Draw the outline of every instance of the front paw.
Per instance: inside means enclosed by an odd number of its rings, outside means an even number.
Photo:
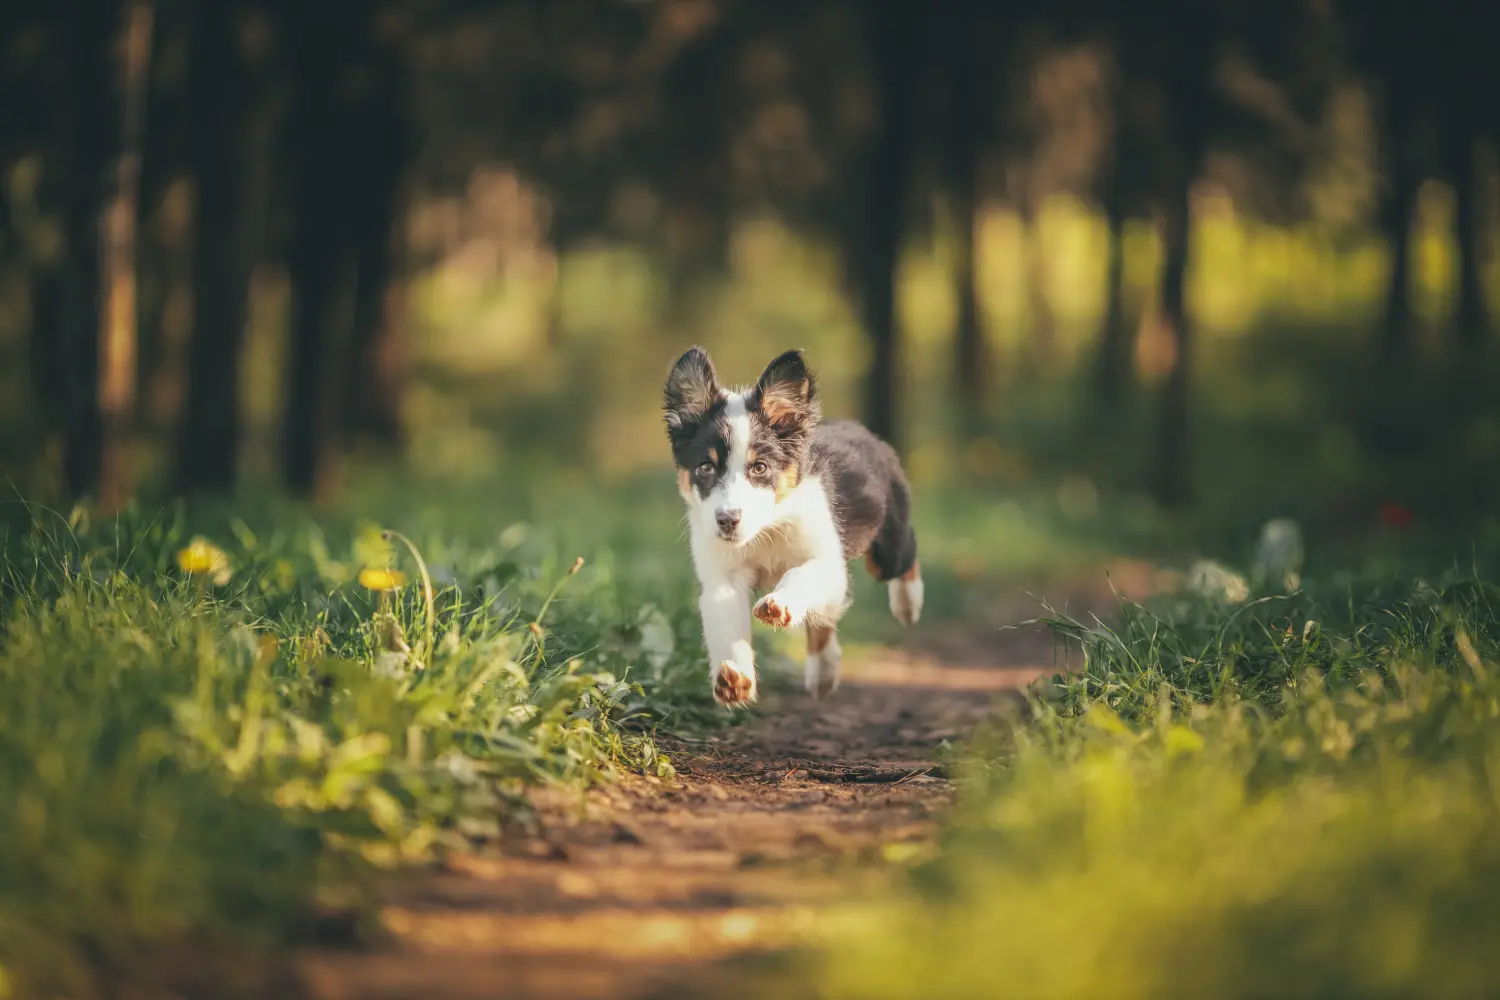
[[[783,595],[773,592],[760,599],[753,608],[753,615],[765,624],[778,628],[788,628],[800,623],[802,615],[794,610]]]
[[[721,662],[713,678],[713,694],[717,703],[727,708],[743,707],[757,700],[757,691],[756,678],[753,668],[745,669],[738,666],[731,661]]]

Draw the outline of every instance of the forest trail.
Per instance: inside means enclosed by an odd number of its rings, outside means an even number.
[[[996,623],[1035,616],[1036,602],[1020,598],[964,627],[919,628],[902,647],[846,648],[843,686],[821,704],[799,689],[769,692],[747,720],[706,742],[667,746],[679,776],[674,780],[632,779],[567,798],[538,797],[540,828],[497,851],[452,858],[443,867],[389,887],[379,916],[386,940],[364,952],[320,950],[298,956],[298,977],[316,1000],[525,1000],[718,997],[730,991],[734,959],[816,942],[831,913],[895,877],[897,860],[934,838],[955,790],[940,761],[943,745],[959,742],[988,719],[1024,711],[1023,685],[1062,666],[1049,635],[1040,628],[1001,630]],[[1108,588],[1071,590],[1074,611],[1111,606]]]

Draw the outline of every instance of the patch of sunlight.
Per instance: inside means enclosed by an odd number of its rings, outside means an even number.
[[[907,343],[913,346],[929,346],[947,340],[957,319],[957,302],[952,274],[947,264],[938,258],[932,246],[927,246],[904,253],[898,272],[899,291],[898,304],[901,329]]]
[[[1255,275],[1244,266],[1251,251],[1251,238],[1235,213],[1232,202],[1220,193],[1196,198],[1197,217],[1194,234],[1194,248],[1188,277],[1189,307],[1199,326],[1206,333],[1237,333],[1243,331],[1255,317],[1261,291]]]
[[[839,907],[815,911],[803,905],[701,912],[628,907],[583,910],[572,914],[516,914],[482,910],[421,910],[392,906],[381,911],[381,922],[389,932],[419,948],[451,952],[479,950],[513,954],[576,953],[581,940],[600,954],[639,958],[644,955],[711,957],[751,948],[785,947],[820,938],[848,922],[838,919]]]
[[[976,254],[975,265],[982,311],[992,329],[1002,332],[1001,343],[1014,340],[1026,317],[1025,227],[1016,213],[990,204],[982,209],[977,227],[979,250]]]
[[[1047,258],[1044,287],[1054,319],[1059,328],[1074,327],[1096,329],[1103,318],[1108,242],[1107,226],[1101,215],[1072,195],[1060,195],[1046,199],[1038,216],[1039,239],[1035,249]]]
[[[951,448],[938,443],[923,443],[914,447],[906,461],[907,472],[914,486],[930,485],[947,481],[951,476],[953,468],[953,457]]]
[[[1450,234],[1454,216],[1453,194],[1450,186],[1428,181],[1419,190],[1412,262],[1412,306],[1414,314],[1424,323],[1434,325],[1444,322],[1451,312],[1457,271],[1456,248]]]
[[[570,338],[607,339],[626,329],[648,326],[656,321],[667,296],[664,273],[647,252],[623,246],[600,245],[567,253],[561,272],[559,299],[559,323]]]
[[[856,314],[856,305],[843,292],[839,253],[824,241],[801,238],[773,216],[756,216],[737,225],[731,242],[731,273],[713,284],[688,320],[694,339],[711,349],[722,376],[731,382],[752,380],[772,356],[790,347],[802,347],[812,354],[824,396],[825,412],[838,415],[855,411],[858,385],[869,364],[869,346]]]
[[[632,410],[614,409],[600,412],[592,424],[591,445],[595,459],[593,471],[605,477],[618,477],[654,466],[662,467],[664,476],[671,479],[670,469],[666,467],[669,456],[660,414],[653,408]]]
[[[461,397],[441,392],[418,382],[409,390],[406,402],[410,437],[408,458],[418,472],[465,478],[475,478],[491,472],[497,465],[502,448],[495,434],[475,425],[467,401]]]

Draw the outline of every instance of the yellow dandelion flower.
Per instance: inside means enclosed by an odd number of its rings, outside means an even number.
[[[375,568],[365,568],[358,574],[358,582],[367,589],[378,592],[384,592],[398,589],[406,584],[406,576],[399,570]]]
[[[226,584],[230,578],[231,572],[227,554],[221,549],[201,536],[195,536],[186,547],[177,552],[177,564],[182,572],[192,575],[208,576],[216,585]]]

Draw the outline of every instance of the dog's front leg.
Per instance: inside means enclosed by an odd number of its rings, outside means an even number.
[[[847,568],[841,558],[818,557],[794,567],[784,574],[771,592],[761,599],[754,607],[754,615],[767,624],[781,628],[794,627],[808,623],[809,619],[831,624],[841,617],[845,609],[849,582]]]
[[[714,698],[720,704],[730,708],[743,706],[757,699],[757,679],[751,642],[750,595],[749,584],[735,579],[714,577],[703,581],[700,608],[705,640],[709,656]]]

